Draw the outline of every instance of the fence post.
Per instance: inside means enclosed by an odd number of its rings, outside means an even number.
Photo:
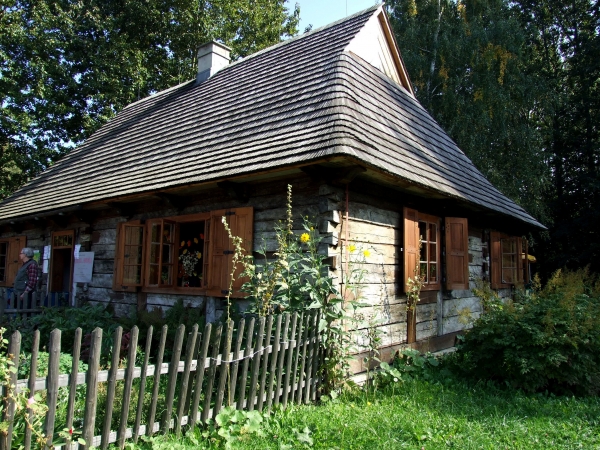
[[[265,322],[265,316],[259,318],[259,330],[256,338],[253,355],[253,362],[251,374],[251,379],[248,397],[246,405],[249,411],[253,411],[256,398],[256,388],[261,358],[264,352],[263,350],[263,346]]]
[[[87,386],[83,427],[83,438],[86,443],[85,448],[89,448],[93,446],[93,442],[97,403],[98,374],[99,370],[103,330],[97,327],[92,333],[86,381]]]
[[[290,314],[285,312],[284,317],[285,318],[283,332],[282,336],[280,340],[279,349],[279,359],[277,369],[277,382],[275,386],[275,394],[273,402],[277,406],[280,402],[283,371],[284,361],[286,353],[292,351],[289,345],[289,341],[288,334],[289,330]],[[287,343],[287,349],[285,348]]]
[[[241,345],[243,340],[243,334],[245,326],[245,319],[241,318],[238,324],[237,333],[237,337],[236,342],[233,353],[233,362],[231,366],[231,373],[229,386],[228,393],[227,406],[233,405],[235,398],[235,391],[237,383],[237,377],[239,365],[239,354],[241,349]]]
[[[258,396],[257,409],[260,412],[262,412],[264,399],[264,395],[268,365],[269,353],[270,344],[271,340],[273,319],[273,315],[269,315],[267,319],[267,326],[266,335],[263,347],[262,356],[262,370]]]

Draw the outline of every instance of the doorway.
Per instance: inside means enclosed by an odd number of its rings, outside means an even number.
[[[70,295],[72,288],[72,278],[73,266],[74,230],[53,232],[51,241],[52,245],[51,250],[50,269],[47,306],[70,306]]]

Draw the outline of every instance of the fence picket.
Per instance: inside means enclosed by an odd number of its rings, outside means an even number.
[[[201,418],[203,423],[206,423],[209,417],[212,394],[215,376],[217,368],[217,361],[219,354],[222,330],[222,325],[221,323],[217,326],[212,346],[213,344],[213,350],[211,354],[209,371],[207,379],[207,385]]]
[[[153,388],[148,422],[146,434],[151,437],[154,432],[154,426],[160,383],[161,371],[168,330],[167,324],[162,327],[162,328],[160,341],[156,361],[153,384]]]
[[[271,354],[269,374],[269,378],[267,394],[267,404],[266,406],[269,413],[271,409],[274,384],[276,377],[275,371],[277,362],[280,345],[281,337],[281,327],[282,315],[278,314],[276,321],[276,329]]]
[[[246,406],[249,411],[253,411],[255,407],[256,391],[261,357],[266,357],[261,349],[264,347],[263,343],[265,342],[266,336],[264,336],[265,321],[265,317],[259,317],[259,330],[256,338],[253,355],[253,363],[251,375],[251,380],[248,398]]]
[[[234,325],[232,320],[227,320],[225,338],[221,362],[219,383],[218,384],[215,405],[213,409],[213,417],[216,417],[220,411],[222,406],[225,390],[228,375],[230,374],[229,369],[230,371],[229,361],[232,339]]]
[[[321,317],[318,309],[316,313],[315,324],[315,339],[313,345],[314,352],[312,364],[311,389],[310,401],[314,401],[313,402],[317,400],[317,393],[319,370],[319,364],[321,348],[320,343],[320,334],[318,331]]]
[[[188,335],[188,341],[186,347],[184,370],[180,385],[180,395],[178,400],[178,404],[176,412],[176,421],[175,428],[177,437],[180,437],[181,433],[181,422],[184,415],[184,409],[187,399],[189,379],[192,361],[196,347],[196,342],[198,331],[198,324],[194,324],[191,331]]]
[[[55,328],[51,333],[50,337],[49,348],[48,370],[47,383],[47,396],[46,403],[48,408],[44,427],[48,446],[52,443],[53,438],[57,404],[58,398],[58,384],[61,342],[61,331]]]
[[[202,389],[205,371],[205,364],[211,339],[212,323],[206,324],[204,332],[202,336],[202,342],[197,363],[196,376],[193,399],[190,411],[188,412],[188,416],[191,417],[190,424],[190,430],[193,430],[198,420],[198,411],[200,403],[200,398],[202,393]]]
[[[134,326],[131,330],[127,360],[127,366],[125,374],[125,379],[123,391],[123,400],[119,426],[117,434],[117,444],[120,449],[124,449],[125,433],[127,426],[132,391],[133,375],[136,360],[138,336],[139,332],[138,327]]]
[[[298,378],[298,367],[303,330],[304,316],[304,312],[302,312],[298,320],[298,324],[296,338],[296,342],[294,350],[294,355],[293,366],[290,374],[291,384],[290,392],[289,397],[289,401],[293,403],[298,387],[297,376]]]
[[[13,355],[11,359],[14,364],[14,372],[9,373],[9,384],[16,386],[17,382],[17,374],[19,363],[19,358],[21,347],[21,335],[19,331],[15,331],[10,337],[8,347],[8,354]],[[2,449],[11,450],[11,445],[13,433],[13,423],[16,407],[14,400],[9,400],[5,413],[5,419],[8,423],[8,427],[6,440],[4,439],[0,439],[0,445]]]
[[[89,358],[88,363],[88,370],[86,374],[86,386],[87,384],[85,406],[83,428],[83,438],[86,443],[85,448],[92,447],[92,443],[93,439],[97,406],[98,378],[103,330],[100,328],[95,328],[91,337]]]
[[[35,382],[37,378],[37,366],[39,353],[40,331],[35,329],[34,333],[31,353],[30,370],[28,384],[28,392],[29,397],[33,397],[35,393]],[[30,427],[26,427],[24,439],[24,450],[30,450],[31,444],[32,431]],[[33,412],[29,407],[27,413],[31,422],[33,418]]]
[[[244,354],[244,358],[240,378],[238,398],[237,404],[236,408],[239,410],[243,409],[244,405],[246,387],[247,381],[248,369],[250,358],[251,353],[253,348],[252,345],[253,334],[255,319],[251,317],[246,336],[246,348]],[[232,389],[235,391],[235,388]]]
[[[179,363],[183,346],[183,341],[185,330],[185,325],[181,324],[177,328],[171,360],[169,367],[165,409],[162,422],[161,430],[163,433],[167,433],[170,427],[176,386],[177,382],[178,370]]]
[[[315,347],[315,342],[316,328],[315,324],[316,318],[316,314],[312,313],[310,319],[309,323],[311,328],[310,335],[307,359],[306,378],[304,393],[304,403],[308,405],[311,394],[313,367],[313,363]]]
[[[67,410],[66,427],[70,431],[73,426],[73,420],[77,387],[77,378],[79,371],[79,365],[81,349],[82,329],[78,327],[75,331],[72,355],[71,376],[69,386],[69,393]]]
[[[277,381],[275,388],[275,394],[273,402],[277,406],[280,402],[281,394],[281,390],[283,370],[284,360],[287,352],[292,350],[289,347],[289,340],[288,336],[289,328],[290,317],[289,313],[284,313],[284,324],[282,338],[281,336],[279,347],[279,353],[278,358],[279,358],[276,375]]]
[[[148,366],[152,342],[153,330],[153,326],[149,326],[146,336],[146,343],[143,363],[141,369],[140,384],[138,396],[138,400],[135,420],[132,435],[135,443],[137,443],[139,435],[139,431],[141,420],[144,402],[146,383],[147,374],[146,374]]]
[[[291,330],[289,335],[288,346],[286,354],[287,358],[286,365],[285,376],[283,385],[282,406],[285,409],[287,405],[288,396],[289,394],[291,373],[292,367],[293,356],[295,351],[295,347],[297,342],[296,337],[296,333],[298,314],[297,312],[293,312],[292,319]]]
[[[228,393],[227,406],[230,406],[234,403],[236,386],[237,386],[237,380],[239,365],[239,355],[243,339],[243,334],[245,326],[245,319],[241,317],[237,330],[237,336],[233,354],[233,361],[234,361],[231,365],[231,372],[230,381],[228,389]]]
[[[106,450],[109,444],[109,438],[112,422],[112,414],[114,406],[114,402],[116,386],[116,378],[120,357],[120,352],[123,328],[120,326],[116,328],[113,334],[112,353],[111,363],[109,371],[105,412],[104,423],[101,435],[101,446],[102,450]]]
[[[302,343],[301,364],[298,383],[297,392],[296,403],[301,404],[302,402],[304,389],[303,382],[304,384],[306,361],[306,356],[308,345],[308,335],[309,327],[310,323],[311,313],[307,313],[305,318],[304,325],[304,329]]]

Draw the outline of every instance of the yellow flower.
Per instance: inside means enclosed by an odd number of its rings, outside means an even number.
[[[356,246],[353,244],[352,243],[349,247],[349,251],[352,252],[356,251]]]
[[[310,237],[308,233],[303,233],[300,237],[300,241],[303,243],[307,243],[310,239]]]
[[[185,241],[181,241],[180,247],[181,245],[181,247],[185,246]]]
[[[371,252],[367,249],[363,251],[363,254],[365,257],[369,257],[371,253],[369,253]]]
[[[198,244],[196,243],[200,242],[198,240],[198,238],[195,238],[193,239],[194,243]]]
[[[182,254],[186,254],[187,253],[187,249],[184,249],[182,253]]]
[[[371,406],[371,402],[367,402],[367,406]]]
[[[201,258],[201,252],[196,252],[196,256],[198,260],[199,259]]]

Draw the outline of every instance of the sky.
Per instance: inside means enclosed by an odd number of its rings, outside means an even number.
[[[300,4],[300,20],[299,31],[301,34],[310,23],[315,29],[363,10],[381,2],[380,0],[288,0],[288,7],[292,9],[295,3]]]

